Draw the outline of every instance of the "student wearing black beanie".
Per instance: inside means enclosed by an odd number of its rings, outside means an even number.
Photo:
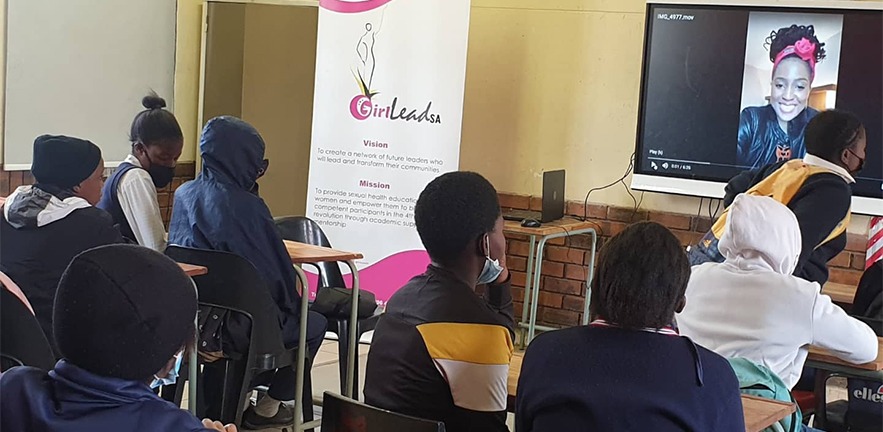
[[[89,250],[77,256],[68,267],[59,284],[54,313],[55,338],[63,357],[51,372],[29,367],[15,368],[0,376],[0,397],[5,401],[0,410],[0,426],[4,429],[20,431],[205,431],[203,423],[187,412],[160,398],[152,392],[149,384],[176,376],[185,347],[193,345],[197,300],[194,285],[174,261],[152,250],[135,245],[110,245]]]
[[[97,203],[94,186],[101,180],[104,166],[100,149],[93,142],[73,137],[44,135],[37,138],[34,143],[32,173],[39,184],[69,191],[74,195],[86,199],[92,206]],[[100,199],[100,185],[97,194]]]
[[[32,171],[37,183],[31,186],[21,186],[6,199],[0,220],[0,270],[18,284],[32,305],[36,316],[50,343],[54,345],[52,329],[52,309],[56,288],[63,271],[74,256],[96,246],[124,242],[108,213],[92,206],[100,199],[104,167],[100,149],[89,141],[73,137],[42,135],[34,141]]]

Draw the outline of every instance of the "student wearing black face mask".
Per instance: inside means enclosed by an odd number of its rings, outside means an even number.
[[[846,229],[849,223],[853,178],[863,168],[867,143],[865,127],[855,115],[841,110],[827,110],[816,115],[808,124],[805,131],[806,156],[802,159],[768,165],[758,170],[744,172],[731,179],[726,187],[725,205],[729,207],[738,194],[769,196],[787,206],[797,216],[802,238],[802,250],[794,275],[803,279],[823,285],[828,279],[827,263],[845,248],[847,241]],[[724,262],[724,257],[718,250],[718,242],[723,233],[728,213],[727,209],[698,244],[691,247],[689,255],[693,266],[708,262]]]
[[[166,234],[157,199],[157,190],[168,186],[173,179],[176,163],[182,152],[183,144],[183,134],[174,114],[164,109],[167,103],[153,92],[142,99],[142,104],[146,109],[136,115],[130,130],[130,140],[132,147],[132,152],[107,181],[104,187],[99,207],[109,212],[125,237],[142,245],[160,252],[164,252],[166,245]]]
[[[257,179],[259,179],[264,176],[269,166],[269,159],[263,159],[261,166],[258,172]],[[259,197],[259,185],[257,181],[255,181],[254,185],[251,187],[250,192],[255,195]]]

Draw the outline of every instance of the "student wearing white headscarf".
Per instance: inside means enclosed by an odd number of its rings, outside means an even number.
[[[686,308],[676,317],[680,332],[702,345],[725,357],[742,357],[770,368],[791,389],[798,381],[811,344],[826,349],[839,358],[857,364],[873,361],[877,355],[878,345],[876,335],[867,325],[849,316],[826,295],[820,294],[820,284],[792,276],[801,252],[801,236],[797,218],[787,207],[771,198],[742,194],[735,198],[719,247],[726,260],[722,263],[707,263],[693,268],[686,294]]]

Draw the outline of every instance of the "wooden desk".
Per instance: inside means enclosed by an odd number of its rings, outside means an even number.
[[[364,258],[362,254],[342,251],[334,249],[291,241],[285,239],[284,243],[293,264],[301,264],[327,262],[342,262]]]
[[[208,273],[208,269],[206,267],[194,265],[183,263],[178,263],[179,267],[189,276],[192,277],[197,276],[204,275]]]
[[[743,413],[746,425],[746,432],[759,432],[791,414],[796,410],[795,404],[744,395],[742,397]],[[524,351],[518,351],[514,353],[510,363],[510,367],[507,385],[509,400],[509,411],[514,412],[514,402],[523,359]]]
[[[843,366],[864,371],[883,371],[883,338],[878,338],[878,353],[877,358],[873,361],[868,363],[857,365],[849,363],[838,358],[823,349],[814,347],[810,347],[807,360],[812,362],[838,366]]]
[[[794,403],[785,402],[746,395],[741,395],[746,432],[759,432],[787,417],[796,411],[796,407]]]
[[[358,363],[357,350],[357,339],[359,284],[358,270],[354,260],[363,258],[363,254],[350,252],[285,240],[284,243],[303,289],[302,293],[308,293],[308,282],[305,274],[299,265],[306,264],[314,264],[322,262],[345,262],[351,270],[353,283],[352,282],[351,311],[349,321],[349,338],[344,391],[344,395],[357,399],[355,395],[354,371]],[[308,310],[308,301],[301,301],[301,311],[296,371],[295,395],[303,395],[305,369],[306,337]],[[297,432],[318,427],[321,421],[319,419],[304,424],[300,414],[302,411],[302,397],[295,398],[293,431]]]
[[[815,392],[816,398],[815,421],[815,427],[823,430],[827,425],[827,414],[825,410],[826,402],[826,386],[827,378],[832,374],[874,381],[883,381],[883,338],[878,337],[878,352],[877,357],[873,362],[857,365],[848,363],[819,348],[810,347],[805,367],[817,369],[815,376]]]
[[[551,327],[536,325],[539,296],[539,290],[542,272],[543,256],[546,243],[550,240],[584,234],[592,236],[590,254],[588,261],[588,268],[582,325],[588,324],[589,308],[589,291],[593,275],[597,240],[597,234],[594,228],[597,224],[578,220],[574,218],[568,217],[556,221],[545,223],[540,227],[536,228],[521,227],[520,222],[510,221],[505,221],[503,230],[505,234],[523,235],[529,237],[529,249],[527,261],[525,286],[523,307],[521,320],[518,324],[519,328],[526,330],[526,334],[522,333],[522,346],[526,346],[533,338],[536,330],[555,330]]]
[[[836,303],[852,305],[857,290],[856,286],[838,283],[828,282],[822,288],[821,293],[829,296]]]
[[[522,227],[520,222],[514,221],[504,221],[504,233],[544,237],[552,234],[565,233],[569,231],[576,231],[598,227],[597,224],[590,222],[583,222],[570,217],[567,217],[553,222],[543,223],[541,227],[535,228]]]

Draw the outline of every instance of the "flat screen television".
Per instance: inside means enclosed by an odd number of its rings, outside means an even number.
[[[862,1],[736,2],[730,4],[668,1],[647,3],[633,189],[712,198],[723,198],[725,182],[740,172],[784,159],[802,158],[806,152],[802,135],[807,122],[820,111],[831,108],[842,109],[856,114],[866,127],[867,147],[864,169],[856,176],[852,211],[860,214],[883,215],[883,3]]]

